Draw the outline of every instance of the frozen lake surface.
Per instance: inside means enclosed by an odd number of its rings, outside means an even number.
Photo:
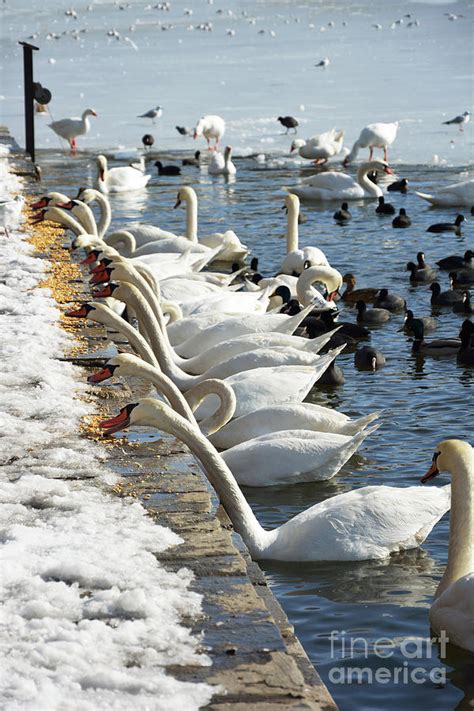
[[[472,131],[459,132],[455,126],[443,126],[441,122],[472,108],[472,4],[468,2],[416,2],[382,3],[372,0],[356,2],[295,2],[267,0],[261,2],[217,0],[212,4],[199,0],[172,2],[170,11],[157,9],[157,4],[141,0],[74,2],[77,19],[65,14],[72,4],[67,0],[7,0],[0,8],[2,43],[1,65],[2,87],[1,116],[16,137],[22,137],[22,50],[17,40],[27,40],[42,49],[35,53],[35,78],[52,91],[51,113],[55,120],[78,115],[89,105],[99,113],[88,136],[79,143],[88,147],[139,146],[142,134],[151,130],[158,149],[189,148],[193,139],[180,137],[174,125],[193,127],[199,117],[207,113],[223,115],[227,123],[227,139],[238,154],[273,151],[288,152],[290,143],[275,120],[280,115],[294,115],[300,122],[299,135],[304,137],[336,127],[344,129],[346,144],[350,147],[364,125],[379,121],[400,121],[399,134],[390,157],[408,164],[431,162],[433,154],[453,165],[462,165],[473,160]],[[36,122],[38,147],[59,148],[58,138],[45,124],[49,123],[49,114],[39,114]],[[149,120],[135,118],[156,105],[164,106],[163,116],[154,127]],[[324,57],[331,59],[327,69],[314,67]],[[212,32],[197,28],[212,22]]]

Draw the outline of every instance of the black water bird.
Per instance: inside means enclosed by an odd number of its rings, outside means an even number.
[[[399,215],[394,218],[392,222],[392,228],[406,228],[411,226],[411,221],[410,217],[406,214],[406,210],[404,208],[400,208]]]
[[[181,170],[179,167],[171,165],[164,166],[161,162],[157,160],[154,164],[157,167],[159,176],[163,175],[176,176],[181,174]]]
[[[385,203],[385,200],[383,196],[378,197],[378,206],[375,211],[378,214],[388,215],[392,215],[396,213],[394,206],[389,203]]]
[[[294,117],[290,116],[280,116],[276,119],[286,128],[286,134],[288,134],[290,128],[293,129],[294,133],[298,133],[296,129],[299,124],[297,120]]]

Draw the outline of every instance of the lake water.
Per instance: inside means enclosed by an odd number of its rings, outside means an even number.
[[[228,121],[228,139],[234,145],[238,172],[234,182],[210,177],[205,170],[186,168],[180,178],[153,178],[146,190],[127,196],[112,196],[114,226],[140,220],[182,232],[185,213],[172,210],[179,185],[191,184],[198,192],[200,229],[203,234],[231,227],[252,250],[265,274],[273,274],[285,252],[284,186],[296,184],[308,166],[293,160],[275,117],[284,113],[298,116],[302,137],[337,125],[345,129],[349,147],[361,128],[371,121],[400,119],[400,133],[389,154],[399,176],[410,179],[410,194],[389,196],[397,208],[405,206],[413,224],[408,230],[392,230],[390,217],[377,217],[373,200],[352,205],[353,220],[344,228],[333,224],[334,205],[304,206],[307,222],[300,227],[300,243],[320,246],[336,269],[355,272],[360,286],[384,287],[403,296],[417,316],[431,314],[427,287],[410,287],[405,266],[421,249],[431,265],[441,257],[474,248],[473,220],[468,211],[462,237],[425,232],[430,223],[454,220],[457,209],[433,209],[414,195],[415,188],[425,192],[469,177],[473,158],[472,123],[463,133],[440,122],[472,107],[471,71],[472,55],[472,11],[468,3],[371,3],[248,2],[175,3],[169,12],[149,8],[143,2],[123,3],[124,11],[110,2],[76,6],[78,21],[64,16],[68,3],[8,1],[3,7],[2,31],[8,35],[2,69],[3,120],[22,140],[20,54],[15,42],[39,29],[36,77],[53,91],[52,111],[55,118],[76,114],[91,104],[100,114],[88,136],[78,142],[89,151],[72,159],[62,151],[40,115],[37,119],[38,160],[45,175],[44,187],[74,193],[79,185],[91,184],[95,175],[94,150],[138,146],[142,134],[151,130],[166,160],[180,158],[204,146],[176,134],[174,124],[191,126],[203,112],[220,112]],[[443,518],[420,549],[375,562],[312,565],[267,563],[262,566],[306,649],[343,711],[394,711],[430,708],[438,711],[472,709],[474,674],[473,656],[450,650],[446,661],[421,644],[420,659],[404,640],[429,638],[428,608],[447,559],[448,517]],[[409,340],[398,331],[403,316],[396,316],[372,334],[371,342],[387,356],[387,366],[375,373],[356,372],[351,352],[337,358],[346,376],[343,387],[314,390],[310,399],[356,416],[383,408],[382,426],[331,482],[245,492],[263,526],[272,527],[326,497],[367,484],[414,485],[427,470],[435,445],[446,436],[472,440],[474,369],[458,366],[454,359],[414,359]],[[390,669],[387,683],[341,683],[347,668]],[[434,337],[456,335],[463,318],[443,309]],[[82,39],[45,40],[46,32],[76,28],[88,27]],[[159,103],[166,108],[156,127],[133,117]],[[382,637],[394,643],[390,659],[380,659],[373,644]],[[134,38],[138,52],[124,41],[106,38],[109,27]],[[211,18],[213,32],[185,29]],[[446,683],[438,684],[430,669],[446,667]],[[326,55],[332,60],[327,70],[316,70],[312,65]],[[353,310],[341,308],[341,319],[355,321]],[[351,655],[350,639],[363,638]],[[174,24],[168,31],[159,30],[158,22]],[[447,274],[439,275],[443,289],[448,287]],[[401,17],[405,21],[391,31],[390,24]],[[398,684],[394,682],[395,667],[401,670]],[[450,21],[445,13],[465,16]],[[418,18],[420,25],[406,26]],[[443,476],[434,485],[447,483]]]

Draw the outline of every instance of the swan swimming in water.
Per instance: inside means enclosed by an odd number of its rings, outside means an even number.
[[[99,190],[104,193],[128,192],[141,189],[145,187],[151,178],[151,175],[143,173],[140,169],[129,166],[122,166],[109,169],[106,157],[100,154],[97,158],[97,170],[98,170],[96,182]]]
[[[451,494],[452,498],[450,520],[448,559],[446,569],[435,594],[435,598],[430,610],[429,617],[432,628],[439,635],[443,630],[451,643],[474,653],[474,450],[468,442],[453,439],[441,442],[436,449],[431,467],[421,481],[425,482],[443,471],[451,473]]]
[[[301,185],[287,189],[288,191],[303,200],[312,201],[337,200],[351,200],[382,197],[383,193],[382,189],[368,178],[368,173],[374,170],[392,174],[392,171],[386,162],[378,161],[370,161],[362,164],[357,171],[357,180],[342,172],[329,171],[312,176],[303,180]]]
[[[236,530],[242,537],[254,559],[269,559],[285,561],[361,560],[385,558],[393,552],[418,547],[425,539],[435,524],[448,509],[450,500],[449,486],[424,491],[420,486],[404,488],[381,486],[368,486],[335,496],[309,508],[273,530],[267,531],[260,526],[229,468],[207,439],[198,429],[163,403],[146,397],[123,408],[118,416],[100,423],[108,435],[134,424],[156,427],[169,433],[186,443],[203,468],[204,472],[218,494]]]

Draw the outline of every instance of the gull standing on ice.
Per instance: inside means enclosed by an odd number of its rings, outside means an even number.
[[[468,123],[470,121],[471,113],[470,111],[466,111],[461,115],[459,115],[450,120],[443,122],[443,124],[448,125],[454,124],[459,126],[460,131],[463,131],[463,125]]]
[[[161,106],[156,106],[155,108],[151,109],[145,113],[136,117],[143,118],[148,118],[152,119],[152,122],[155,123],[155,119],[161,117],[162,115],[163,110]]]
[[[321,67],[325,69],[329,65],[330,61],[328,57],[324,57],[319,63],[313,66],[320,67]]]

